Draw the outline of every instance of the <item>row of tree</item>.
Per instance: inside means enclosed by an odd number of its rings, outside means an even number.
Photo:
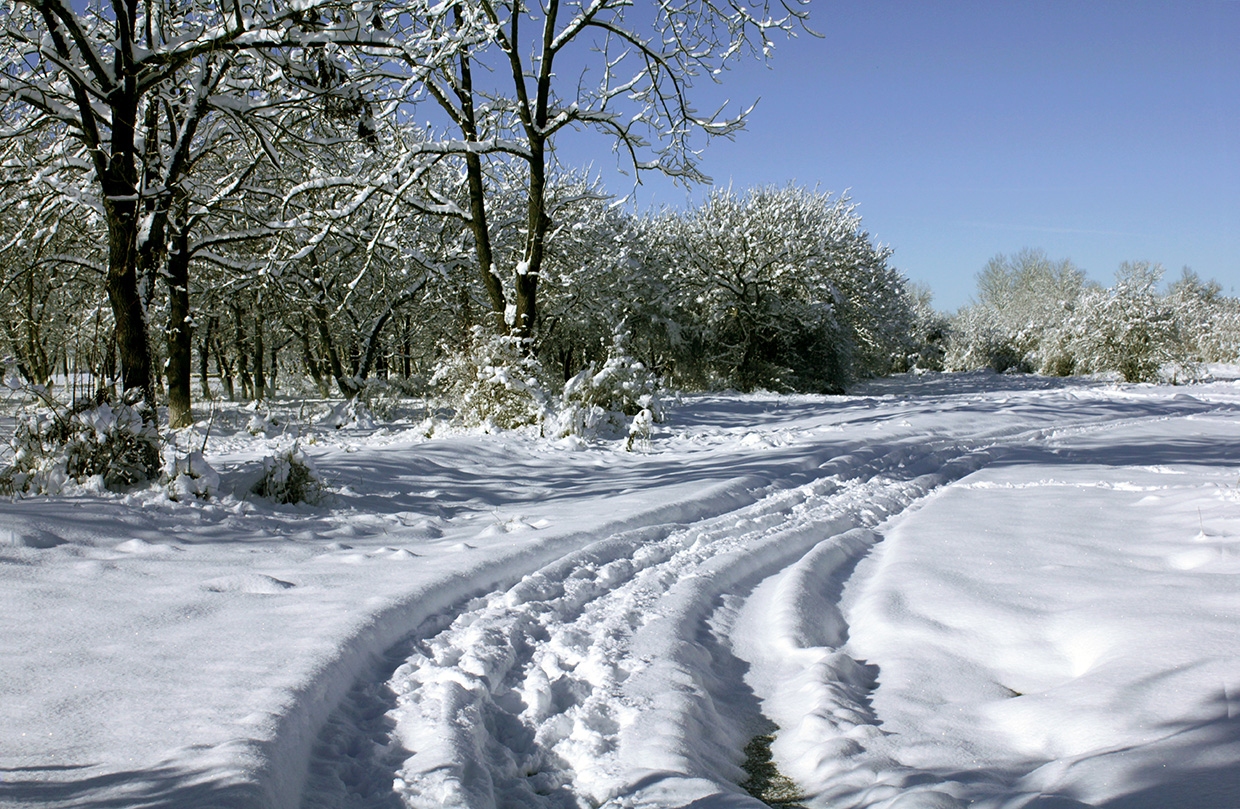
[[[888,265],[889,249],[873,242],[850,200],[791,186],[745,191],[715,190],[696,208],[637,216],[620,210],[593,183],[573,177],[549,184],[547,209],[558,224],[544,254],[538,327],[525,347],[560,382],[608,360],[617,331],[626,334],[627,354],[678,388],[729,387],[838,391],[851,380],[904,367],[916,350],[917,309],[902,276]],[[262,399],[284,374],[310,378],[322,394],[355,395],[375,375],[419,386],[453,353],[474,348],[476,326],[497,334],[495,314],[467,256],[468,230],[451,218],[412,216],[389,225],[389,234],[419,258],[415,269],[381,261],[367,266],[364,253],[341,250],[273,273],[246,270],[247,243],[214,244],[213,260],[197,264],[185,287],[191,318],[190,362],[174,365],[168,343],[154,345],[155,382],[173,388],[174,367],[194,372],[200,399],[222,392],[230,398]],[[36,244],[11,234],[0,258],[15,271],[0,291],[8,349],[27,380],[43,384],[55,376],[111,380],[118,362],[103,278],[90,259],[104,242],[101,222],[88,219],[71,224],[51,217]],[[147,317],[156,324],[175,322],[170,296],[151,295],[143,301]],[[490,209],[496,219],[519,217],[519,194],[496,195]],[[499,231],[504,250],[515,250],[519,227]],[[29,216],[3,220],[14,231],[28,230]]]
[[[1183,372],[1202,362],[1235,362],[1240,356],[1240,299],[1224,295],[1218,282],[1205,282],[1189,269],[1163,290],[1163,267],[1147,262],[1123,263],[1109,288],[1088,282],[1084,273],[1068,260],[1050,260],[1043,251],[1027,249],[1013,256],[997,255],[979,275],[976,299],[941,327],[950,337],[942,364],[948,371],[989,367],[1001,372],[1010,370],[1058,375],[1117,372],[1130,382],[1156,380],[1164,369]]]
[[[460,323],[481,319],[530,343],[541,327],[540,294],[548,257],[579,223],[553,215],[553,207],[571,205],[571,183],[556,185],[554,141],[569,128],[604,132],[634,172],[658,171],[689,181],[702,179],[695,159],[702,141],[740,128],[745,113],[701,115],[693,108],[694,82],[711,79],[740,58],[767,53],[774,35],[801,29],[809,0],[779,0],[749,5],[711,0],[660,0],[638,8],[625,0],[559,2],[316,0],[294,3],[187,0],[14,0],[0,26],[0,168],[5,207],[6,294],[26,315],[6,334],[29,377],[46,376],[57,355],[45,324],[70,312],[73,347],[59,352],[63,362],[119,365],[123,384],[153,403],[162,376],[173,426],[189,423],[193,340],[215,350],[218,363],[238,363],[242,384],[260,395],[268,381],[271,351],[300,343],[309,373],[332,378],[350,395],[380,360],[379,341],[411,303],[436,295],[453,300]],[[111,338],[83,349],[83,308]],[[419,314],[407,320],[401,339],[412,342],[418,330],[451,329]],[[417,129],[410,120],[429,105],[442,125]],[[270,317],[285,306],[287,333],[268,334]],[[102,287],[106,304],[85,292]]]

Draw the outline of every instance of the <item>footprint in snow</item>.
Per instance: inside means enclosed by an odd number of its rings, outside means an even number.
[[[297,586],[293,583],[263,574],[249,573],[225,576],[209,580],[202,584],[202,589],[212,592],[223,593],[275,594]]]
[[[0,528],[0,545],[4,545],[37,549],[46,549],[65,544],[67,540],[45,531],[33,528],[16,529],[12,528]]]

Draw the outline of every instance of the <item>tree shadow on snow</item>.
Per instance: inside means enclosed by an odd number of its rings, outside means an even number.
[[[51,765],[8,768],[0,767],[0,807],[38,807],[45,809],[89,807],[93,809],[216,809],[263,806],[266,802],[258,786],[251,783],[227,782],[190,769],[168,766],[156,766],[146,769],[101,772],[96,765]]]
[[[1108,442],[1090,446],[1087,441],[1075,442],[1069,448],[1022,447],[1000,455],[990,466],[994,468],[1029,465],[1048,466],[1091,466],[1136,467],[1187,465],[1234,467],[1240,466],[1240,438],[1213,435],[1209,437],[1171,439],[1152,443],[1127,442],[1121,443]]]
[[[1160,736],[1149,743],[1057,760],[1028,760],[966,770],[928,770],[907,776],[906,785],[952,782],[962,789],[966,805],[976,802],[992,805],[1012,805],[1027,809],[1238,809],[1240,802],[1240,703],[1220,694],[1205,710],[1219,714],[1215,720],[1174,722],[1150,729]],[[1055,776],[1044,795],[1031,785],[1039,780],[1039,770],[1044,767]],[[1115,796],[1095,803],[1087,802],[1088,792],[1102,787]]]

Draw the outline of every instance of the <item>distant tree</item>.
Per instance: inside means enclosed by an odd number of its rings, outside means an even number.
[[[1072,358],[1065,353],[1063,326],[1071,316],[1086,285],[1084,274],[1067,259],[1051,260],[1042,250],[1026,249],[1010,257],[1000,254],[991,259],[978,277],[976,299],[957,315],[947,366],[954,369],[989,367],[1001,372],[1009,369],[1064,374],[1073,372]]]

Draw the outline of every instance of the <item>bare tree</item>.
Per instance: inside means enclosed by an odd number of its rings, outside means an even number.
[[[106,280],[125,388],[140,390],[154,404],[152,361],[144,304],[150,295],[149,280],[162,270],[169,251],[169,235],[181,245],[172,251],[187,258],[186,239],[196,204],[217,195],[197,193],[188,184],[199,156],[213,147],[207,129],[229,127],[247,131],[271,159],[278,160],[274,142],[283,132],[279,111],[313,108],[356,121],[356,138],[370,138],[376,115],[391,111],[418,78],[417,71],[377,82],[395,58],[409,65],[430,65],[468,42],[469,26],[458,26],[451,36],[440,36],[431,24],[447,5],[316,0],[294,4],[156,0],[115,0],[77,5],[64,0],[16,0],[0,31],[5,68],[0,74],[0,101],[9,134],[59,127],[73,139],[61,154],[65,168],[89,172],[89,183],[75,191],[92,197],[107,226],[108,259]],[[172,333],[179,355],[187,345],[184,299],[173,307]],[[375,68],[362,77],[349,69],[364,62]]]
[[[734,0],[663,0],[637,5],[628,0],[556,0],[530,5],[521,1],[470,0],[457,5],[450,25],[463,27],[479,16],[491,26],[487,43],[465,52],[426,78],[426,89],[460,135],[429,146],[460,158],[468,180],[469,206],[462,216],[472,230],[477,268],[498,326],[528,339],[538,325],[538,293],[552,222],[547,210],[549,173],[554,164],[554,141],[565,129],[592,129],[608,136],[634,172],[657,171],[690,183],[706,180],[697,163],[697,137],[727,136],[741,128],[747,111],[698,114],[692,102],[695,81],[712,80],[739,57],[764,56],[772,47],[772,34],[803,29],[809,0],[782,0],[745,6]],[[514,161],[521,166],[526,208],[516,255],[500,256],[487,205],[495,188],[494,161]],[[583,65],[577,75],[559,70]]]

